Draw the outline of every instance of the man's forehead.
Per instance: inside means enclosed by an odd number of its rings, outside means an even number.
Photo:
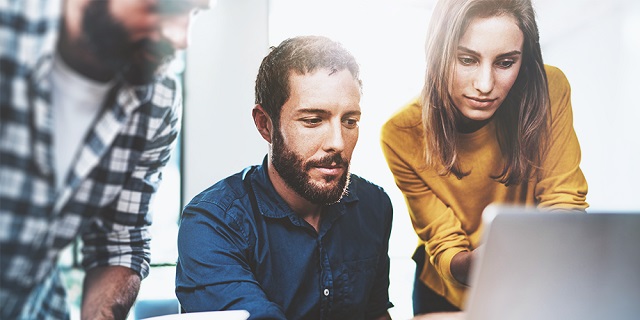
[[[218,1],[216,0],[190,0],[195,2],[206,10],[207,9],[211,9],[215,7]]]
[[[205,10],[213,8],[217,4],[217,0],[146,0],[149,1],[155,1],[159,3],[174,4],[174,5],[189,6],[199,8]],[[125,0],[128,1],[132,1],[130,0]]]
[[[207,8],[208,9],[215,7],[218,1],[216,0],[189,0],[192,1],[196,2],[199,4]]]

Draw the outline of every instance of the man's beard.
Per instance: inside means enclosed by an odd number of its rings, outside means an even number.
[[[125,27],[115,18],[111,14],[109,10],[109,1],[89,1],[85,10],[82,23],[83,29],[82,41],[86,44],[97,59],[115,73],[120,73],[125,80],[134,85],[142,85],[151,83],[154,79],[157,71],[169,61],[173,59],[175,51],[171,45],[165,41],[154,42],[149,39],[145,39],[132,43],[129,39],[129,34]]]
[[[310,160],[306,163],[292,150],[285,145],[280,131],[276,127],[272,145],[272,162],[275,169],[282,178],[286,184],[298,194],[310,202],[316,204],[327,205],[339,202],[347,192],[347,187],[350,180],[349,165],[349,161],[345,159],[338,153],[326,156],[318,160]],[[337,178],[327,177],[327,183],[337,179],[336,185],[332,188],[323,188],[313,183],[311,177],[308,172],[312,167],[319,166],[337,165],[341,165],[345,167],[343,174]]]

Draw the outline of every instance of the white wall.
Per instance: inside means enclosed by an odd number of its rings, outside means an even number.
[[[640,144],[637,131],[640,114],[640,62],[640,2],[633,0],[562,0],[535,0],[539,21],[543,54],[546,63],[558,66],[565,72],[572,86],[572,101],[574,113],[574,124],[582,149],[582,168],[589,185],[587,200],[591,204],[590,212],[609,209],[620,211],[640,210],[640,204],[637,200],[640,190],[637,183],[640,179]]]
[[[240,170],[249,165],[259,163],[267,150],[267,146],[255,129],[251,115],[251,111],[254,105],[254,84],[260,62],[268,51],[268,0],[219,0],[213,10],[202,12],[196,21],[193,30],[191,46],[187,49],[185,79],[185,96],[183,130],[183,182],[184,192],[183,201],[185,205],[194,196],[217,181]]]

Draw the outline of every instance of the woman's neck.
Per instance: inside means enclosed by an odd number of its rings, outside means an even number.
[[[483,127],[493,119],[489,118],[484,120],[475,120],[469,119],[461,115],[457,117],[456,124],[456,128],[459,133],[467,134],[472,133],[477,131]]]

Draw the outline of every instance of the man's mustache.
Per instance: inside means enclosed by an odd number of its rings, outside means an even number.
[[[343,166],[347,166],[349,163],[347,159],[342,157],[342,154],[338,153],[334,153],[336,154],[331,154],[323,157],[323,158],[316,160],[312,160],[308,162],[306,166],[307,168],[312,167],[330,167]]]

